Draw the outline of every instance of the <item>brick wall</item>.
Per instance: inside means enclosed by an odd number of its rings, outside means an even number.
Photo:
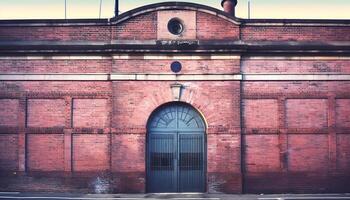
[[[242,85],[243,96],[242,101],[244,133],[243,140],[245,147],[243,156],[245,192],[263,192],[267,193],[286,192],[332,192],[347,191],[345,185],[349,184],[347,180],[347,174],[349,159],[347,151],[348,139],[348,133],[347,124],[350,114],[347,108],[350,85],[348,81],[246,81]],[[262,58],[254,57],[242,57],[242,71],[246,73],[267,74],[271,73],[288,74],[333,73],[344,74],[348,73],[348,60],[343,58],[321,57],[270,57]],[[264,101],[270,101],[270,104],[263,104]]]
[[[327,172],[329,159],[328,156],[328,135],[302,135],[288,135],[288,152],[289,150],[288,158],[289,164],[288,169],[291,171],[300,171]]]
[[[282,192],[317,192],[342,191],[347,190],[342,186],[349,183],[341,176],[348,177],[346,171],[348,167],[349,157],[346,149],[349,131],[345,128],[350,114],[346,106],[349,98],[349,82],[345,81],[334,82],[318,81],[257,81],[253,82],[245,81],[242,86],[243,94],[243,113],[244,128],[243,142],[245,146],[243,155],[245,192],[265,192],[269,193]],[[247,69],[251,66],[247,64],[256,63],[249,61],[242,65]],[[280,60],[278,66],[284,66],[288,63]],[[303,177],[308,177],[306,181]],[[336,124],[338,128],[334,128]]]
[[[349,117],[350,109],[350,99],[337,99],[336,102],[336,127],[342,128],[349,128],[350,126],[350,115]]]
[[[64,113],[65,103],[63,99],[29,99],[28,102],[28,106],[27,111],[28,109],[27,126],[30,127],[63,127],[65,123]]]
[[[337,169],[342,172],[346,172],[344,173],[347,174],[350,172],[350,152],[349,148],[350,144],[350,134],[339,134],[337,137],[337,153],[338,151],[337,158]]]
[[[77,25],[73,26],[49,26],[31,26],[15,27],[17,26],[9,27],[0,27],[0,41],[110,41],[110,26],[81,26]]]
[[[350,61],[346,59],[341,60],[341,59],[336,60],[329,57],[326,61],[321,59],[319,60],[310,59],[310,57],[297,57],[292,60],[287,58],[275,59],[270,59],[266,58],[262,59],[253,59],[245,58],[242,63],[242,71],[246,73],[297,73],[295,74],[302,73],[321,73],[325,72],[334,73],[349,73],[350,71],[349,67]]]
[[[347,27],[335,27],[323,26],[321,25],[317,27],[295,26],[243,26],[241,29],[241,39],[247,41],[348,41],[350,38],[350,29]]]
[[[277,128],[278,126],[278,109],[277,100],[271,99],[246,99],[242,104],[243,113],[244,119],[244,123],[243,127],[248,128]]]
[[[63,147],[64,142],[62,134],[39,134],[41,135],[33,134],[29,134],[27,140],[28,145],[27,148],[27,167],[29,171],[63,171],[64,167],[64,155],[63,151],[64,145]]]
[[[101,24],[91,25],[72,24],[67,26],[63,26],[58,23],[53,22],[47,26],[43,23],[37,22],[38,26],[29,26],[24,25],[20,27],[12,26],[6,26],[0,27],[0,41],[101,41],[108,42],[112,40],[157,40],[157,12],[169,12],[167,11],[153,11],[147,13],[141,14],[130,18],[117,24],[110,24],[107,22]],[[244,41],[348,41],[350,38],[350,29],[345,26],[328,26],[321,24],[318,26],[283,26],[255,25],[253,26],[244,24],[240,27],[230,21],[207,12],[196,11],[196,29],[195,38],[202,40],[234,40],[241,39]],[[176,13],[180,11],[171,10],[171,12]]]
[[[100,127],[104,128],[106,127],[110,127],[109,114],[108,102],[107,99],[74,99],[73,102],[73,127]]]
[[[101,185],[108,188],[108,192],[144,192],[146,183],[145,158],[146,147],[147,121],[152,112],[163,104],[174,101],[170,87],[175,81],[0,81],[0,170],[8,175],[4,178],[0,177],[0,190],[43,191],[94,191]],[[201,113],[207,124],[207,188],[209,192],[239,193],[244,192],[264,193],[283,192],[349,192],[350,140],[349,134],[350,120],[350,81],[245,81],[176,81],[184,86],[180,100],[191,105]],[[19,27],[14,26],[0,27],[0,41],[102,41],[107,42],[125,40],[143,41],[161,39],[180,39],[156,31],[165,30],[166,20],[158,18],[160,11],[153,11],[132,17],[117,24],[110,24],[89,26],[73,25],[61,26],[57,24]],[[168,17],[173,12],[194,20],[185,39],[207,40],[280,41],[349,41],[350,29],[346,27],[258,26],[236,25],[226,19],[200,11],[178,11],[166,11]],[[196,55],[196,59],[179,59],[183,66],[182,74],[225,74],[252,73],[295,74],[328,73],[348,74],[350,61],[343,57],[322,57],[306,56],[292,57],[286,54],[279,57],[262,57],[242,55],[244,59],[214,60]],[[112,53],[95,59],[72,58],[53,58],[49,55],[25,58],[0,57],[0,73],[157,73],[172,74],[169,68],[174,55],[166,54],[168,58],[145,59],[137,54],[132,54],[131,59],[113,59]],[[13,171],[27,172],[13,176]]]
[[[245,168],[247,173],[259,173],[277,172],[281,170],[280,158],[279,139],[278,135],[247,135],[244,140],[245,140]]]
[[[109,73],[111,65],[111,60],[105,59],[97,60],[99,59],[82,59],[70,60],[64,59],[56,60],[50,59],[49,57],[43,60],[41,59],[25,60],[27,59],[13,59],[9,60],[5,59],[0,59],[0,72],[3,73]]]
[[[0,137],[0,145],[1,149],[0,154],[0,171],[16,171],[18,168],[18,160],[17,156],[18,150],[18,142],[17,135],[15,134],[1,134]]]
[[[113,112],[112,127],[120,129],[123,133],[123,127],[135,128],[141,130],[145,130],[148,118],[154,109],[167,102],[173,101],[170,85],[174,82],[156,81],[140,81],[136,82],[132,81],[115,81],[113,84],[114,95],[113,100],[113,106],[118,109]],[[240,105],[239,93],[240,89],[239,82],[218,82],[199,81],[195,82],[183,82],[185,89],[182,95],[184,101],[189,103],[202,112],[206,119],[209,125],[209,129],[213,132],[219,132],[227,133],[239,130],[240,124],[240,120],[239,103]],[[216,112],[211,112],[212,110],[216,110]]]
[[[202,12],[197,12],[197,39],[202,40],[236,40],[240,38],[240,33],[239,26],[238,26],[227,20],[218,17],[214,15]]]
[[[0,99],[0,126],[18,126],[18,119],[19,105],[19,101],[15,99]]]
[[[230,81],[226,82],[212,81],[199,81],[195,82],[180,82],[186,86],[182,94],[182,101],[189,103],[201,112],[206,121],[209,126],[208,131],[208,190],[211,192],[241,192],[240,147],[240,113],[239,109],[240,103],[240,86],[239,82]],[[139,136],[128,136],[116,135],[114,141],[118,141],[115,146],[113,142],[113,149],[118,150],[116,155],[123,154],[124,151],[129,153],[131,157],[120,162],[117,156],[113,156],[112,163],[116,170],[121,170],[122,172],[129,167],[129,159],[133,159],[135,164],[130,170],[134,169],[136,171],[144,169],[144,157],[145,147],[138,142],[131,145],[130,138],[136,138],[136,141],[140,141],[144,142],[146,131],[146,127],[147,121],[150,115],[156,108],[165,103],[173,101],[170,85],[174,82],[166,81],[140,81],[136,82],[132,81],[115,81],[113,84],[113,108],[119,108],[113,110],[112,128],[121,134],[142,134]],[[118,145],[122,141],[122,146]]]
[[[156,39],[157,37],[157,12],[152,12],[145,14],[141,15],[132,18],[119,24],[115,27],[112,27],[112,38],[114,39],[125,40],[147,40]]]
[[[112,71],[118,73],[167,73],[171,74],[172,72],[170,68],[171,63],[175,61],[179,61],[182,65],[182,71],[178,74],[189,74],[187,73],[196,74],[221,73],[225,74],[232,73],[240,73],[240,59],[224,60],[218,60],[220,59],[214,60],[205,59],[197,60],[169,59],[161,60],[157,59],[151,60],[144,60],[136,58],[132,60],[114,60],[113,62]]]
[[[73,171],[102,171],[110,169],[110,154],[109,135],[103,135],[75,134],[73,137],[73,151],[72,149],[73,155],[72,159],[73,161]]]
[[[286,123],[288,128],[324,128],[328,126],[327,121],[328,123],[327,116],[328,118],[327,105],[327,99],[288,99],[286,103]]]

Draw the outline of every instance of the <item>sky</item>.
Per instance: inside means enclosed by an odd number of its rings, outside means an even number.
[[[292,19],[350,19],[350,0],[251,0],[251,18],[271,18]],[[65,0],[0,0],[0,19],[65,19]],[[67,0],[67,18],[71,19],[84,18],[99,18],[100,0]],[[138,0],[134,1],[128,0],[119,0],[120,4],[120,13],[145,5],[154,3],[165,2],[158,0]],[[110,18],[114,16],[114,0],[102,0],[101,18]],[[238,0],[238,4],[236,10],[236,16],[242,18],[248,18],[247,0]],[[197,3],[207,5],[221,10],[221,0],[188,0],[187,2]]]

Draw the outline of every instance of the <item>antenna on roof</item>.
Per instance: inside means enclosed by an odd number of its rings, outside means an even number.
[[[119,0],[115,0],[115,7],[114,11],[115,13],[115,17],[117,17],[118,16],[120,11],[119,10]]]
[[[251,0],[248,0],[248,19],[252,18],[251,17]]]
[[[104,0],[100,0],[99,13],[99,19],[101,19],[102,5],[102,1]]]
[[[67,0],[64,1],[65,5],[64,3],[65,15],[65,19],[67,19]]]

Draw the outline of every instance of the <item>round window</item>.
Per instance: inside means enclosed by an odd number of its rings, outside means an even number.
[[[173,64],[172,62],[170,67],[172,72],[177,73],[181,71],[182,67],[181,63],[177,61],[174,61]]]
[[[179,19],[175,18],[171,19],[168,23],[168,28],[169,32],[175,35],[178,35],[182,33],[184,29],[184,27],[182,23]]]

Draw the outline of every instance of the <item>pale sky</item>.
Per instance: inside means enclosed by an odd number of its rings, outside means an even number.
[[[251,18],[273,18],[320,19],[350,19],[350,0],[251,0]],[[65,17],[64,10],[64,0],[0,0],[0,19],[62,19]],[[82,18],[99,18],[99,10],[100,0],[67,0],[67,18],[71,19]],[[166,1],[152,0],[141,0],[133,1],[119,0],[120,4],[120,12],[124,12],[137,7],[154,3],[164,2]],[[101,18],[111,18],[114,14],[114,0],[102,0],[102,7]],[[237,11],[237,16],[243,18],[247,18],[247,0],[238,0]],[[217,8],[221,10],[221,0],[189,0],[186,2],[190,2],[202,4]]]

